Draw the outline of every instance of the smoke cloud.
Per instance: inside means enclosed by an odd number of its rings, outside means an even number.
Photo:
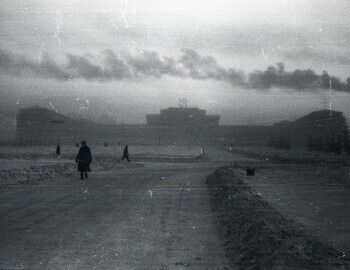
[[[297,69],[291,72],[285,71],[285,67],[284,63],[277,63],[277,67],[270,66],[264,71],[256,71],[250,74],[248,81],[249,87],[257,89],[269,89],[273,87],[287,88],[297,90],[327,89],[331,88],[334,90],[344,92],[350,92],[350,77],[344,82],[339,78],[334,76],[330,76],[326,71],[323,71],[322,75],[317,75],[314,70],[309,69],[305,70],[301,70]]]
[[[27,76],[49,78],[63,81],[77,79],[105,81],[149,77],[159,78],[163,76],[169,76],[183,78],[191,78],[197,80],[205,80],[209,79],[228,82],[233,85],[254,89],[267,90],[273,87],[286,88],[297,90],[327,89],[331,87],[335,91],[350,92],[350,76],[345,82],[338,78],[330,75],[325,71],[320,75],[316,74],[312,69],[302,70],[286,71],[283,63],[279,63],[275,66],[269,66],[265,71],[255,71],[245,76],[244,72],[233,68],[224,68],[219,65],[214,57],[210,56],[202,56],[195,51],[190,49],[183,49],[180,56],[176,58],[161,56],[156,52],[147,50],[136,53],[132,53],[129,51],[122,51],[117,53],[111,50],[105,50],[102,54],[101,59],[97,60],[88,55],[81,55],[67,54],[65,64],[59,64],[49,57],[46,54],[37,61],[30,59],[26,56],[14,54],[0,49],[0,69],[2,72],[12,76]]]
[[[52,78],[60,80],[66,80],[70,78],[70,74],[64,69],[63,69],[56,63],[46,55],[43,56],[40,62],[36,62],[27,58],[26,56],[21,55],[17,55],[4,51],[0,49],[0,70],[3,72],[13,76],[29,75],[30,76],[39,77]]]

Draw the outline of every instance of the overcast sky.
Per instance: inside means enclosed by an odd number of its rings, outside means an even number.
[[[230,124],[247,122],[264,123],[298,116],[309,111],[323,108],[330,100],[334,109],[345,110],[349,101],[349,96],[343,86],[350,75],[350,32],[347,27],[350,23],[350,1],[344,0],[325,1],[321,0],[264,0],[201,0],[191,1],[187,0],[169,1],[160,0],[126,1],[105,0],[95,1],[19,1],[13,0],[0,2],[0,69],[1,75],[0,90],[9,107],[33,105],[53,106],[63,113],[99,115],[111,114],[119,122],[141,123],[145,121],[145,113],[154,112],[164,107],[176,106],[179,98],[186,97],[190,106],[197,106],[222,115],[222,123]],[[283,85],[283,90],[273,85],[267,89],[259,78],[249,83],[248,76],[256,70],[265,70],[270,65],[275,66],[277,62],[284,62],[286,75],[297,69],[312,69],[318,77],[325,69],[330,75],[339,77],[343,84],[329,98],[329,92],[318,89],[320,85],[313,83],[311,89],[298,89],[298,83]],[[89,110],[83,109],[80,102],[89,100]],[[73,100],[69,106],[67,100]]]

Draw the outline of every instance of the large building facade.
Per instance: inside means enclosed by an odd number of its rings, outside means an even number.
[[[219,115],[206,115],[206,111],[195,108],[170,108],[161,110],[160,114],[147,115],[147,125],[110,125],[94,123],[89,121],[74,119],[47,109],[36,107],[20,109],[17,118],[17,142],[24,145],[52,145],[59,144],[74,145],[82,140],[86,140],[90,144],[97,144],[101,145],[106,142],[110,144],[132,144],[163,145],[179,144],[186,145],[225,145],[229,144],[240,145],[265,146],[271,141],[279,142],[282,138],[289,141],[292,147],[305,147],[310,138],[321,140],[325,143],[332,138],[336,140],[348,131],[345,118],[341,112],[323,110],[311,113],[293,122],[285,122],[272,125],[264,125],[258,126],[254,125],[230,126],[219,125]]]
[[[149,114],[145,117],[147,117],[147,124],[151,126],[218,126],[220,117],[219,115],[206,115],[206,111],[196,108],[169,108],[160,110],[160,114]]]

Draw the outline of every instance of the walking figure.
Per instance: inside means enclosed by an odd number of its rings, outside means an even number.
[[[60,145],[57,145],[56,148],[56,155],[59,156],[60,156]]]
[[[200,157],[205,158],[206,156],[206,151],[202,146],[200,152]]]
[[[89,147],[87,146],[85,141],[83,141],[81,142],[81,146],[80,148],[75,161],[78,163],[78,171],[79,171],[81,176],[80,179],[84,179],[84,175],[85,173],[85,178],[88,178],[88,176],[87,172],[90,172],[90,164],[92,161],[92,157],[91,152]]]
[[[124,160],[126,158],[128,162],[130,162],[128,150],[128,145],[126,145],[123,152],[123,156],[120,161]]]

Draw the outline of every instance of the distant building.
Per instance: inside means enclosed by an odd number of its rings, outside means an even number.
[[[245,125],[237,126],[219,125],[219,115],[207,115],[204,109],[182,107],[162,109],[159,114],[153,114],[147,115],[147,125],[123,125],[94,123],[83,119],[75,119],[58,113],[52,110],[38,107],[23,108],[17,113],[16,121],[17,133],[17,142],[24,145],[74,145],[82,140],[86,140],[91,145],[102,145],[106,142],[110,145],[121,143],[126,144],[136,144],[169,145],[177,144],[204,145],[240,145],[260,146],[269,144],[273,147],[282,143],[292,148],[299,147],[306,147],[311,141],[326,147],[336,145],[341,141],[343,145],[349,145],[344,136],[349,133],[345,118],[342,112],[325,110],[313,112],[294,121],[283,121],[270,126],[264,125]]]
[[[186,108],[172,108],[164,109],[160,110],[160,114],[149,114],[146,116],[147,120],[147,124],[150,126],[219,126],[219,121],[220,115],[206,115],[206,111],[196,108]]]
[[[344,132],[348,131],[346,120],[342,112],[331,110],[321,110],[312,112],[294,121],[281,121],[271,126],[270,137],[274,139],[282,138],[290,141],[291,145],[294,147],[306,146],[308,140],[313,139],[317,139],[323,141],[324,144],[329,140],[336,140],[340,137],[344,137]]]

